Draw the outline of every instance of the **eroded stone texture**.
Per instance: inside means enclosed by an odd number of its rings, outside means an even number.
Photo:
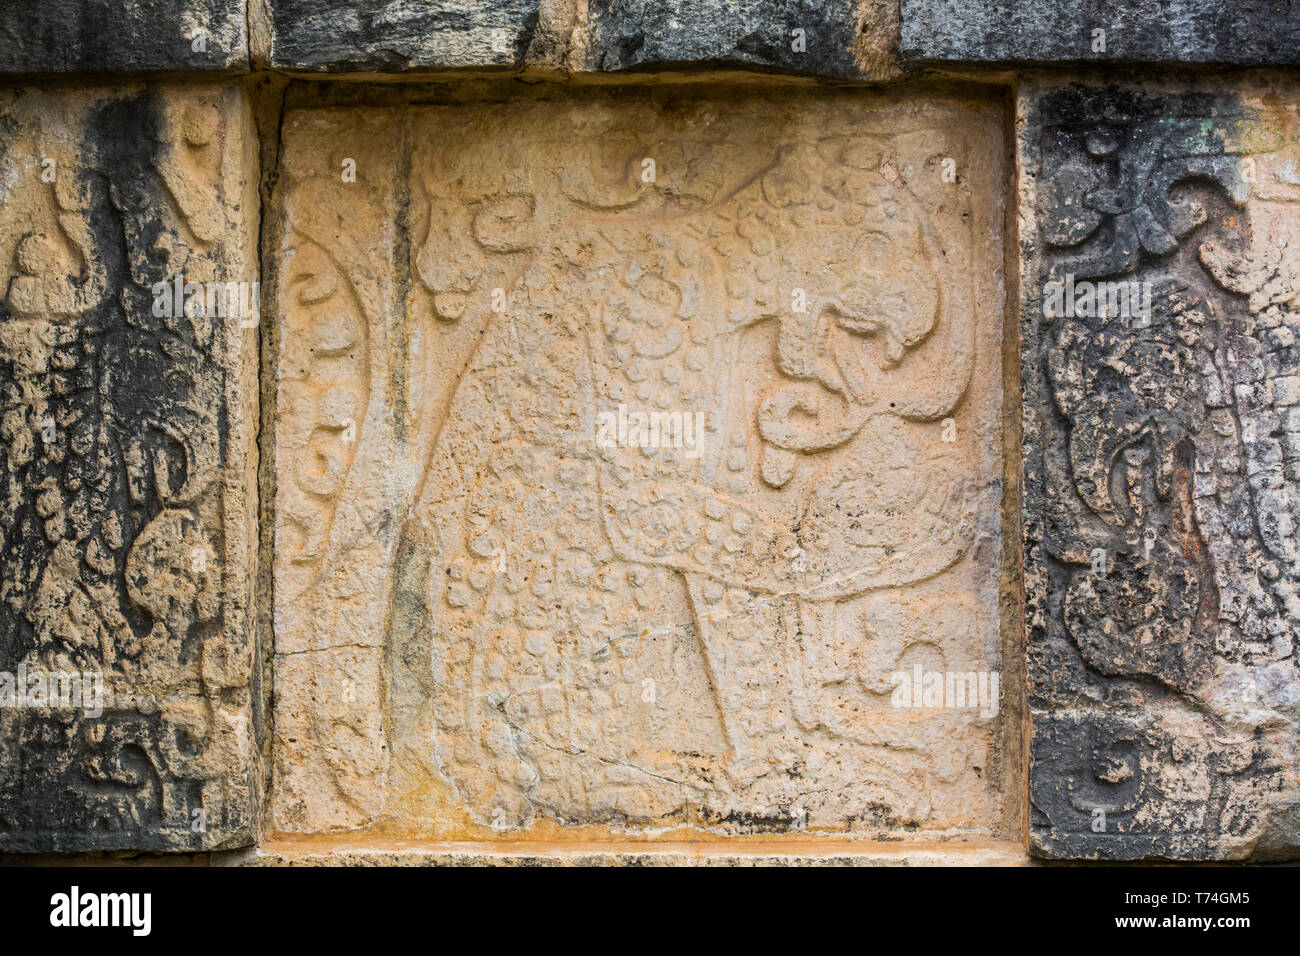
[[[449,836],[586,824],[638,829],[694,825],[729,833],[802,829],[988,834],[999,825],[1001,728],[997,705],[1000,490],[1000,127],[997,106],[986,100],[891,100],[847,93],[704,99],[696,91],[572,96],[546,91],[481,105],[292,109],[285,115],[278,293],[282,318],[277,432],[275,827],[309,832],[378,824],[393,832]],[[893,707],[897,672],[982,674],[988,705]],[[686,426],[681,443],[652,446],[619,424],[655,412]]]
[[[244,0],[6,0],[0,8],[0,74],[108,71],[237,71],[249,67],[247,18]]]
[[[195,849],[248,845],[255,837],[259,780],[254,634],[250,603],[255,561],[256,315],[217,317],[203,295],[186,313],[160,301],[158,283],[239,283],[256,292],[256,153],[250,114],[237,87],[135,86],[71,92],[0,90],[0,261],[4,266],[0,321],[0,823],[0,847],[6,850]],[[80,678],[81,702],[15,697],[26,689],[20,676]],[[87,691],[98,680],[103,701]]]
[[[1109,61],[1155,64],[1225,64],[1247,66],[1300,64],[1300,6],[1289,0],[1012,0],[990,3],[979,0],[900,0],[902,59],[941,62],[1047,63]]]
[[[775,71],[838,79],[883,79],[897,74],[898,18],[896,4],[882,0],[850,0],[832,5],[810,0],[709,0],[705,2],[622,0],[457,0],[432,4],[424,0],[359,0],[343,5],[323,5],[315,0],[269,0],[272,24],[271,66],[286,69],[319,72],[377,71],[395,73],[474,69],[540,67],[577,73],[713,68]]]
[[[1300,141],[1295,87],[1258,88],[1237,93],[1030,87],[1023,102],[1025,563],[1032,721],[1031,840],[1036,853],[1065,857],[1207,859],[1291,855],[1298,850],[1295,736],[1300,696],[1295,640],[1300,613],[1300,496],[1300,359],[1294,344],[1300,321]]]
[[[396,72],[474,67],[508,67],[522,64],[539,25],[539,14],[555,12],[560,19],[573,20],[573,0],[445,0],[433,4],[425,0],[358,0],[345,4],[323,4],[315,0],[269,0],[272,27],[271,66],[326,72],[369,71]]]
[[[589,35],[583,39],[583,61],[588,69],[603,71],[708,65],[773,70],[826,77],[881,79],[896,74],[895,58],[899,31],[897,4],[875,0],[848,0],[829,4],[816,0],[672,0],[648,4],[640,0],[591,0],[588,11]]]

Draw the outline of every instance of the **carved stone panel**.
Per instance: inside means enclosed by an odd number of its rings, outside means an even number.
[[[250,600],[255,567],[257,358],[256,155],[250,114],[238,89],[227,85],[148,86],[65,92],[0,89],[0,488],[0,850],[197,849],[243,845],[255,840],[260,782],[257,731],[260,718]]]
[[[1227,94],[1186,89],[1074,87],[1029,86],[1021,102],[1025,548],[1031,723],[1031,844],[1037,853],[1060,857],[1209,859],[1293,855],[1299,846],[1295,741],[1300,692],[1295,641],[1300,614],[1300,356],[1294,343],[1300,326],[1300,194],[1297,89],[1280,85]]]
[[[277,410],[275,827],[300,832],[372,826],[420,836],[640,832],[687,826],[721,832],[813,830],[988,835],[1001,828],[1004,760],[998,596],[1001,555],[1001,155],[999,109],[987,99],[876,97],[853,92],[708,98],[690,92],[532,93],[500,103],[290,109],[284,121],[277,292],[281,317]]]

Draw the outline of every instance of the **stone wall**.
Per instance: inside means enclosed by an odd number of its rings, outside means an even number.
[[[1300,229],[1300,17],[1285,0],[1241,4],[888,2],[552,0],[13,2],[0,13],[0,569],[0,853],[181,852],[232,863],[593,861],[1020,862],[1030,859],[1272,860],[1299,857],[1300,590],[1300,277],[1290,245]]]

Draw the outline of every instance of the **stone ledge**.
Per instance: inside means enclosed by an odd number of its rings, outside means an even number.
[[[1024,866],[1032,862],[1021,845],[1010,842],[958,843],[857,843],[850,841],[769,841],[738,843],[643,842],[579,843],[474,843],[407,841],[365,841],[354,838],[325,837],[300,840],[271,840],[252,850],[213,856],[211,864],[222,866],[792,866]]]
[[[702,0],[655,0],[357,0],[327,4],[311,0],[10,0],[0,14],[0,76],[83,73],[244,72],[259,66],[297,74],[434,75],[451,72],[511,73],[525,70],[585,75],[624,74],[664,69],[685,72],[717,68],[845,81],[882,80],[897,76],[898,8],[891,0],[864,0],[828,5],[812,0]]]
[[[1173,65],[1279,66],[1300,64],[1300,13],[1278,0],[1203,3],[1190,0],[1133,0],[1121,5],[1094,0],[1013,1],[995,6],[963,0],[847,0],[833,5],[807,0],[358,0],[331,4],[300,0],[9,0],[0,16],[0,76],[108,72],[245,72],[258,66],[299,74],[434,75],[449,72],[552,72],[577,75],[624,75],[657,70],[684,72],[718,68],[837,81],[883,81],[925,65],[1007,65],[1109,63]]]

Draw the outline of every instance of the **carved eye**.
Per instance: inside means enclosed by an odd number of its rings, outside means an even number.
[[[534,241],[531,230],[535,209],[535,199],[530,196],[511,196],[485,202],[473,219],[473,235],[488,250],[501,253],[521,251],[530,248]]]

